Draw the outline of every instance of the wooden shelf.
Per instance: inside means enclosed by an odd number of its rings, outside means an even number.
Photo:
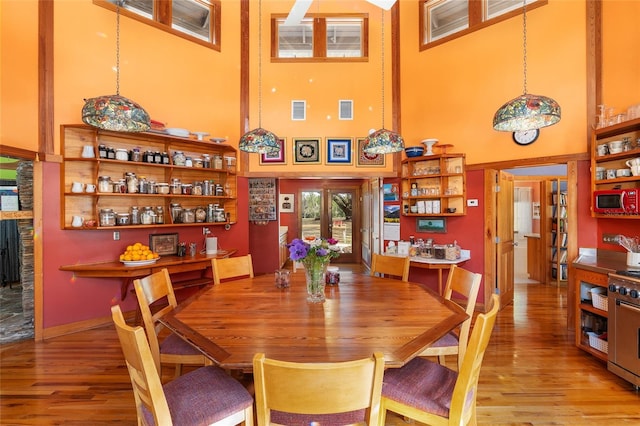
[[[6,220],[27,219],[33,219],[33,212],[31,211],[0,211],[0,220]]]

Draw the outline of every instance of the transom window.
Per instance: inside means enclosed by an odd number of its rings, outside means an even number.
[[[420,0],[421,13],[420,17],[421,39],[421,50],[435,46],[511,17],[522,13],[523,0]],[[547,0],[526,0],[528,10],[547,4]]]
[[[271,56],[273,61],[313,61],[317,60],[332,61],[366,60],[368,56],[368,17],[364,15],[355,15],[327,16],[314,14],[308,15],[298,25],[284,25],[286,16],[272,15],[272,49]]]
[[[121,7],[120,12],[122,14],[173,34],[220,51],[220,24],[221,4],[219,0],[94,0],[95,4],[114,10],[116,5],[119,1]]]

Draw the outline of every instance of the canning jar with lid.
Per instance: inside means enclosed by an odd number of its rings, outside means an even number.
[[[131,207],[130,216],[130,221],[131,225],[139,225],[140,223],[140,215],[139,210],[137,206],[133,206]]]
[[[206,211],[202,206],[198,206],[195,210],[195,222],[200,223],[205,222],[207,215]]]
[[[155,223],[155,214],[151,207],[149,206],[145,206],[141,215],[141,223],[144,225],[151,225]]]
[[[129,154],[127,150],[122,148],[119,148],[115,150],[115,159],[117,160],[124,161],[128,161],[129,157]]]
[[[171,203],[171,207],[170,205],[171,210],[170,212],[172,221],[174,224],[177,223],[181,223],[181,218],[182,208],[180,204],[178,203]]]
[[[186,158],[183,152],[181,151],[175,151],[173,155],[173,164],[177,166],[184,166]]]
[[[98,179],[98,192],[111,192],[113,191],[113,187],[109,176],[100,176]]]
[[[115,226],[116,224],[116,218],[113,209],[109,208],[104,208],[100,210],[99,219],[100,226]]]
[[[164,210],[162,206],[157,206],[155,210],[155,223],[158,224],[164,224]]]
[[[194,223],[195,221],[195,214],[192,208],[184,208],[182,212],[181,219],[182,217],[182,223]]]

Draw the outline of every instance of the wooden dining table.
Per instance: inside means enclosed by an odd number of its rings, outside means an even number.
[[[275,287],[274,275],[265,275],[225,282],[202,290],[198,295],[182,304],[173,312],[159,319],[164,325],[200,350],[205,355],[224,368],[251,371],[254,353],[263,352],[270,358],[298,362],[337,362],[364,358],[376,351],[383,352],[386,367],[401,367],[447,333],[463,322],[468,316],[461,307],[418,283],[375,277],[360,273],[341,273],[339,285],[325,287],[326,302],[313,304],[307,301],[305,271],[292,272],[290,288],[282,289]]]

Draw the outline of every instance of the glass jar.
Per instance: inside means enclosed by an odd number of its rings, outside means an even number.
[[[200,223],[205,222],[207,217],[207,215],[206,211],[203,207],[199,206],[195,209],[195,222]]]
[[[325,283],[328,285],[338,285],[340,281],[339,267],[335,266],[328,266],[326,270],[325,279]]]
[[[115,150],[115,159],[121,161],[128,161],[129,157],[128,151],[126,149],[120,148]]]
[[[446,251],[445,253],[446,247],[443,245],[435,245],[434,248],[434,256],[432,256],[436,259],[444,260],[446,255]]]
[[[171,206],[171,210],[170,214],[171,214],[172,223],[180,223],[181,221],[182,206],[178,203],[172,203]]]
[[[215,222],[215,214],[214,205],[212,204],[208,204],[207,209],[207,213],[206,222]]]
[[[99,158],[104,159],[108,158],[107,157],[107,148],[104,144],[100,144],[98,148],[99,156]]]
[[[222,156],[218,155],[215,155],[213,158],[213,168],[216,169],[222,169]]]
[[[193,161],[191,157],[186,157],[184,166],[189,167],[193,167]]]
[[[155,210],[155,224],[164,224],[164,210],[162,206],[157,206]]]
[[[126,172],[125,175],[126,184],[128,193],[137,193],[139,188],[138,187],[138,180],[135,173],[131,172]]]
[[[182,219],[182,223],[194,223],[195,221],[195,214],[192,208],[184,208],[182,211],[181,217]]]
[[[192,195],[193,187],[193,185],[191,184],[182,184],[182,194],[185,195]]]
[[[132,206],[130,212],[130,219],[131,225],[139,225],[140,223],[140,214],[139,210],[137,206]]]
[[[138,162],[139,162],[143,159],[142,158],[139,148],[134,148],[131,152],[131,158],[130,156],[131,161]]]
[[[195,181],[192,190],[192,195],[200,196],[203,195],[203,182],[201,181]]]
[[[115,159],[115,149],[111,147],[108,147],[107,150],[107,159]]]
[[[149,206],[145,206],[141,214],[141,224],[146,225],[151,225],[155,223],[155,214],[151,207]]]
[[[194,159],[193,160],[193,167],[196,168],[203,168],[203,160],[200,158],[196,158]]]
[[[117,213],[116,218],[116,222],[118,226],[125,226],[130,224],[130,214],[128,213]]]
[[[214,208],[215,222],[224,222],[226,221],[226,217],[224,209],[225,208],[215,207]]]
[[[98,192],[112,192],[113,188],[112,183],[109,176],[100,176],[98,179]]]
[[[211,160],[209,154],[203,154],[203,167],[206,168],[210,168],[211,166]]]
[[[154,163],[157,164],[162,164],[163,160],[162,161],[162,156],[161,152],[157,151],[154,154]]]
[[[184,166],[185,164],[186,158],[183,152],[181,151],[175,151],[172,158],[173,162],[174,165],[179,166]]]
[[[105,208],[100,210],[99,219],[100,226],[106,227],[107,226],[115,226],[116,224],[116,218],[113,209],[107,208]]]

